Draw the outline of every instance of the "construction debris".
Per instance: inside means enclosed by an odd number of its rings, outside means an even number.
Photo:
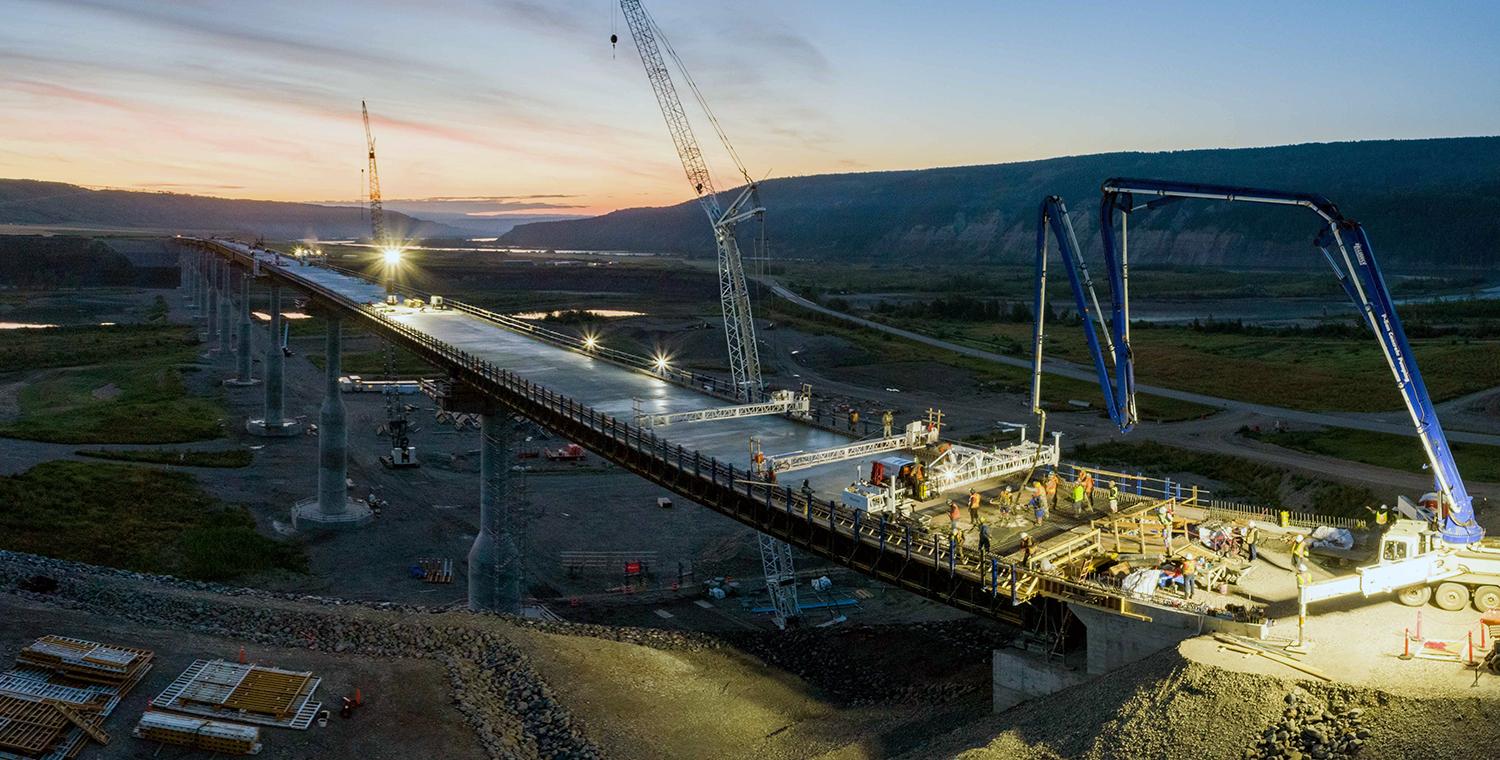
[[[168,713],[154,710],[147,710],[133,731],[133,735],[142,739],[219,753],[240,755],[257,754],[261,751],[260,732],[256,727]]]
[[[451,583],[453,579],[453,560],[449,558],[421,558],[410,569],[411,576],[421,580],[426,583],[439,584]]]
[[[146,650],[118,647],[59,636],[43,636],[20,651],[16,669],[0,674],[0,760],[69,760],[77,756],[90,741],[105,745],[111,740],[102,723],[149,668],[154,655]]]

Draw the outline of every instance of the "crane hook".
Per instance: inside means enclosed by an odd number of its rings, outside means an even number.
[[[610,40],[612,48],[616,46],[618,41],[618,37],[615,33],[610,35]]]

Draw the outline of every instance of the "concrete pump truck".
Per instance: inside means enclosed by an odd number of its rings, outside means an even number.
[[[1352,574],[1303,586],[1301,604],[1356,594],[1368,596],[1392,591],[1403,605],[1418,606],[1431,602],[1446,610],[1459,610],[1469,604],[1482,611],[1500,607],[1500,542],[1486,537],[1476,520],[1472,499],[1463,482],[1364,228],[1322,195],[1148,179],[1115,178],[1103,183],[1100,222],[1113,309],[1107,323],[1087,274],[1062,200],[1054,196],[1043,202],[1038,232],[1038,315],[1044,302],[1046,228],[1051,226],[1067,269],[1109,414],[1125,433],[1135,424],[1133,355],[1130,346],[1128,291],[1128,221],[1133,214],[1186,200],[1232,201],[1305,208],[1317,214],[1323,224],[1314,241],[1365,324],[1376,337],[1434,477],[1434,489],[1414,504],[1402,498],[1401,514],[1381,536],[1376,561]],[[1106,345],[1102,345],[1092,326],[1097,320]],[[1108,359],[1115,366],[1113,379],[1105,366]],[[1036,335],[1039,350],[1041,338],[1040,315]]]

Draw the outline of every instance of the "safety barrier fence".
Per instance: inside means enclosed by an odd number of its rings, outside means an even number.
[[[811,498],[796,489],[763,480],[750,471],[670,442],[647,429],[605,414],[391,318],[379,308],[357,302],[296,273],[294,268],[276,267],[274,273],[323,300],[369,320],[374,327],[481,392],[502,408],[518,413],[671,490],[790,545],[958,608],[1014,623],[1024,620],[1018,606],[1041,595],[1131,616],[1118,588],[1095,582],[1081,582],[1022,566],[999,555],[979,556],[954,538],[930,533],[911,522],[850,508],[836,501]],[[212,246],[247,265],[252,255],[228,246]]]

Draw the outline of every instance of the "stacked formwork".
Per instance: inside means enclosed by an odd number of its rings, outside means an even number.
[[[105,718],[117,707],[123,695],[139,681],[149,669],[153,654],[146,650],[106,645],[67,637],[44,636],[21,650],[16,669],[0,674],[0,760],[69,760],[78,756],[90,740],[105,745],[111,740],[103,725]]]
[[[148,710],[133,731],[133,735],[142,739],[218,753],[239,755],[258,754],[262,748],[259,729],[255,727],[208,719]]]

